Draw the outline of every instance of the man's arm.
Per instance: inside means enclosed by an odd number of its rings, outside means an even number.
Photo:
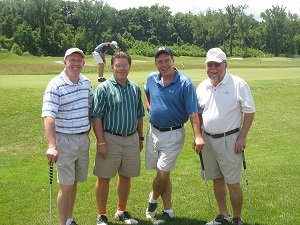
[[[103,127],[101,118],[96,117],[92,117],[92,120],[93,128],[97,141],[97,152],[105,159],[107,155],[106,145],[105,140],[103,134]]]
[[[246,140],[248,132],[251,126],[254,119],[254,114],[256,113],[244,113],[243,119],[243,123],[241,131],[238,138],[236,142],[235,149],[235,153],[238,154],[243,150],[246,148]]]
[[[144,95],[145,99],[145,103],[147,111],[149,112],[150,108],[150,94],[145,92]]]
[[[139,118],[138,119],[138,123],[137,130],[139,137],[140,151],[142,150],[143,146],[144,137],[143,134],[143,117]]]
[[[48,144],[48,148],[46,152],[46,153],[48,160],[49,165],[52,165],[57,162],[58,158],[58,153],[56,147],[56,142],[55,123],[55,119],[49,116],[44,117],[44,121],[45,133]]]
[[[189,115],[190,120],[194,134],[194,141],[193,146],[197,154],[199,154],[203,147],[204,147],[205,143],[202,137],[200,127],[200,122],[199,118],[198,113],[194,113],[194,114]]]
[[[104,64],[106,65],[106,62],[105,55],[101,50],[100,53],[99,53],[102,59]]]

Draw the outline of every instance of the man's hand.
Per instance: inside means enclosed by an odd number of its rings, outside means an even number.
[[[103,141],[104,144],[99,145],[98,143],[97,148],[98,155],[99,153],[100,155],[103,159],[106,159],[107,155],[107,151],[105,143]]]
[[[55,147],[49,147],[46,152],[46,153],[48,160],[48,164],[51,165],[52,165],[58,161],[58,152]]]
[[[202,137],[197,137],[196,139],[195,137],[194,143],[193,141],[192,147],[198,155],[200,152],[203,148],[205,144],[205,143]]]

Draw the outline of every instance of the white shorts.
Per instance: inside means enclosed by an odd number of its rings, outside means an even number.
[[[92,54],[97,64],[99,64],[104,63],[102,58],[98,52],[94,51]]]
[[[170,131],[162,132],[159,131],[152,126],[150,126],[147,133],[146,144],[146,153],[145,155],[146,169],[159,169],[163,171],[168,172],[175,169],[176,163],[179,155],[183,148],[184,143],[185,139],[185,129],[183,126],[182,128]]]
[[[205,171],[206,178],[209,180],[220,178],[224,178],[225,182],[228,184],[232,184],[239,183],[242,178],[242,168],[241,170],[242,162],[242,154],[235,154],[235,146],[237,138],[240,132],[236,133],[220,138],[213,138],[204,132],[203,136],[205,143],[205,145],[201,152],[202,152]],[[202,177],[204,180],[203,172],[202,170]]]

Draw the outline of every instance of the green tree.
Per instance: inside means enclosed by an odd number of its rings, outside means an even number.
[[[272,53],[276,56],[279,56],[283,49],[284,43],[284,37],[287,31],[286,27],[287,23],[287,16],[284,7],[279,7],[277,4],[276,6],[272,6],[272,9],[268,9],[264,12],[261,13],[261,17],[263,18],[264,35],[266,44],[266,51]]]

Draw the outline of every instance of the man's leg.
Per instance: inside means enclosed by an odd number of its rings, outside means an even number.
[[[233,216],[236,217],[241,217],[243,201],[243,192],[239,182],[235,184],[227,184],[229,191],[231,204],[233,209]]]
[[[105,67],[104,63],[99,63],[98,66],[98,82],[102,82],[106,80],[103,75],[104,75],[104,67]]]
[[[172,196],[171,198],[172,192],[172,183],[170,177],[170,172],[169,175],[167,179],[167,184],[165,189],[162,193],[161,195],[165,211],[166,210],[171,210],[172,208]]]
[[[130,191],[131,185],[131,179],[130,177],[126,177],[121,175],[119,175],[117,186],[118,198],[118,207],[126,207]]]
[[[170,172],[166,172],[159,170],[157,170],[157,174],[153,182],[153,191],[152,198],[156,200],[157,200],[160,195],[161,197],[164,205],[164,209],[167,210],[171,210],[172,208],[171,193],[172,195],[172,185],[170,177]]]
[[[214,188],[214,192],[216,199],[216,200],[218,204],[219,210],[222,215],[226,216],[228,215],[228,211],[226,201],[226,192],[227,194],[226,186],[225,182],[223,178],[221,178],[213,180]]]
[[[101,178],[99,176],[96,182],[95,190],[96,198],[98,209],[98,211],[102,210],[106,210],[107,203],[109,191],[109,186],[110,178]]]
[[[60,185],[60,189],[58,193],[57,202],[59,216],[61,225],[65,225],[67,220],[67,219],[72,217],[72,213],[75,201],[76,194],[74,196],[74,191],[76,192],[77,186],[77,182],[72,185]]]
[[[77,191],[77,187],[78,183],[76,180],[73,185],[72,192],[71,190],[70,204],[68,212],[68,218],[73,218],[73,211],[75,203]]]

